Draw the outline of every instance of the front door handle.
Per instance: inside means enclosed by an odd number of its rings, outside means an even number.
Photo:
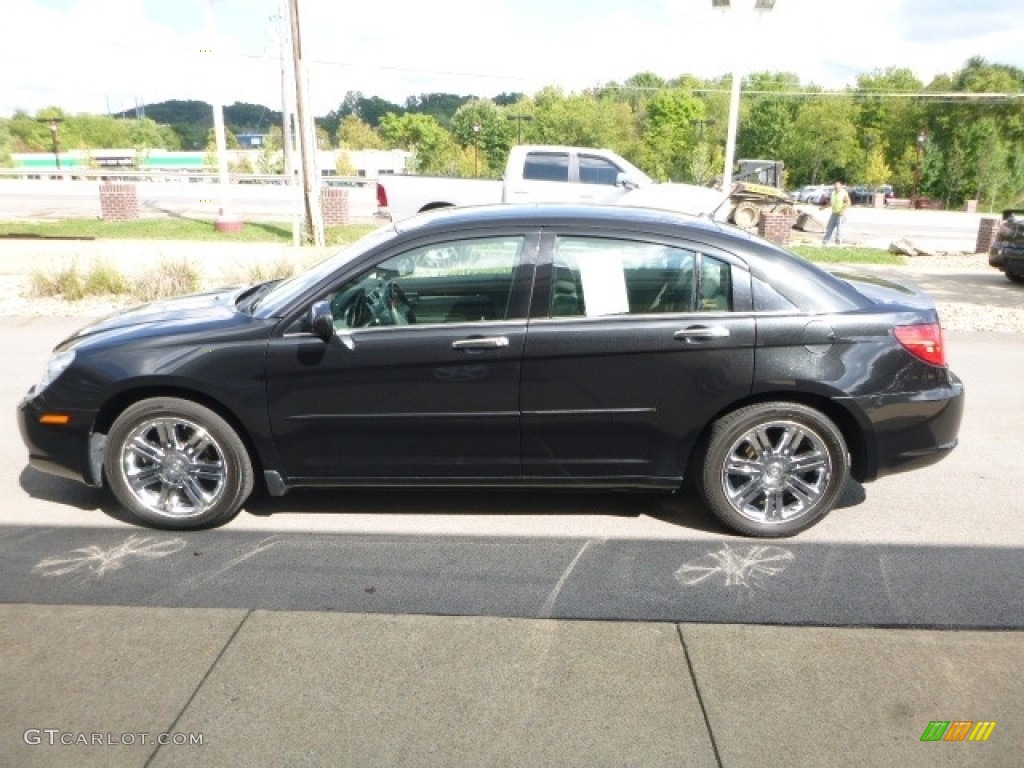
[[[459,351],[474,351],[507,348],[510,344],[508,337],[502,336],[494,337],[480,337],[458,340],[452,343],[452,349]]]
[[[706,341],[725,338],[729,337],[730,333],[728,328],[721,326],[691,326],[674,333],[674,338],[681,341],[690,342]]]

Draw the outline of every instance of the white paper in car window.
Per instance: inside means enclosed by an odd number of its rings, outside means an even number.
[[[592,252],[580,261],[580,274],[587,316],[601,316],[617,314],[625,314],[629,312],[629,304],[621,255],[615,252]]]

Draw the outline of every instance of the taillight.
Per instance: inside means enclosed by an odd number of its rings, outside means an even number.
[[[376,197],[378,206],[384,208],[388,207],[388,202],[386,190],[382,184],[378,183],[376,185]]]
[[[904,348],[916,357],[927,363],[938,366],[946,366],[945,351],[941,326],[937,323],[905,326],[898,326],[893,329],[894,335]]]

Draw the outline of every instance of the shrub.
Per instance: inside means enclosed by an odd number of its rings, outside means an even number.
[[[131,289],[133,295],[143,301],[148,301],[193,293],[199,290],[201,283],[200,273],[192,264],[185,260],[171,261],[161,261],[158,266],[134,280]]]
[[[33,273],[31,283],[31,295],[38,297],[52,297],[61,296],[74,302],[86,296],[85,281],[76,264],[72,263],[70,267],[63,268],[55,274],[51,275],[38,271]]]
[[[130,292],[130,284],[124,275],[115,268],[103,263],[96,263],[85,278],[84,291],[85,295],[122,295]]]

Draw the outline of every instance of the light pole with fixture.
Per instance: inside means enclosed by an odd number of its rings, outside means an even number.
[[[49,122],[49,127],[51,132],[52,142],[52,150],[54,155],[57,172],[61,170],[59,151],[59,142],[58,138],[59,124],[59,118],[52,118]]]
[[[522,121],[530,121],[534,120],[534,116],[518,113],[507,115],[507,119],[516,121],[517,125],[517,144],[522,144]]]
[[[722,191],[729,195],[732,185],[733,168],[735,161],[736,137],[738,126],[739,106],[742,75],[740,66],[735,66],[733,71],[731,87],[724,169],[722,179]],[[753,10],[761,13],[770,11],[774,8],[775,0],[754,0]],[[731,9],[731,4],[730,0],[712,0],[712,8]],[[744,3],[750,0],[739,0]]]
[[[479,176],[479,139],[481,128],[480,122],[475,122],[473,125],[474,141],[474,175]]]
[[[921,175],[921,169],[925,147],[927,140],[927,134],[922,128],[918,134],[916,139],[917,153],[917,162],[915,166],[914,192],[912,202],[912,208],[916,209],[918,205]]]

